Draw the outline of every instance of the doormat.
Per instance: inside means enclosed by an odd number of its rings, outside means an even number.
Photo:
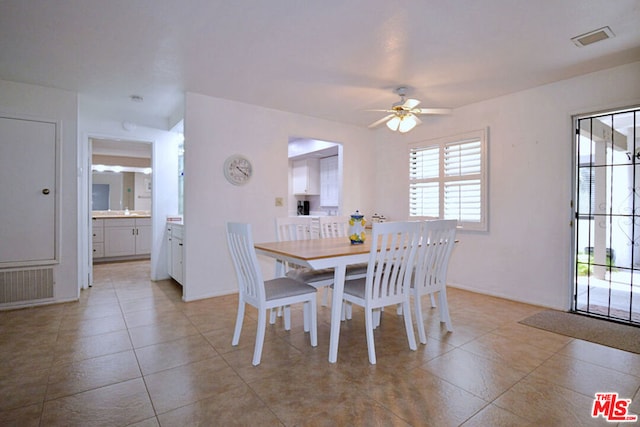
[[[568,312],[553,310],[546,310],[535,314],[519,322],[519,323],[567,336],[635,353],[640,354],[640,328]]]

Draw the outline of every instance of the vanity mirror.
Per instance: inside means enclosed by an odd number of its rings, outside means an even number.
[[[151,144],[142,142],[115,140],[91,139],[92,145],[92,190],[91,199],[93,211],[122,211],[127,210],[151,211],[151,184],[152,180],[151,169]]]

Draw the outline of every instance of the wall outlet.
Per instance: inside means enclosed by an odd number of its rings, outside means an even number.
[[[276,197],[275,200],[275,206],[278,207],[282,207],[283,205],[283,198],[281,197]]]

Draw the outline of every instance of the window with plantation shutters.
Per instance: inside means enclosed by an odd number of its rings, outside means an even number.
[[[410,146],[409,183],[409,215],[411,219],[457,219],[460,226],[465,229],[487,230],[486,205],[486,129],[453,137],[436,140],[419,142]]]

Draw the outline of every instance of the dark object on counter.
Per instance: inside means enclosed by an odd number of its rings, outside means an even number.
[[[308,201],[298,201],[297,210],[297,215],[310,215],[310,202]]]

